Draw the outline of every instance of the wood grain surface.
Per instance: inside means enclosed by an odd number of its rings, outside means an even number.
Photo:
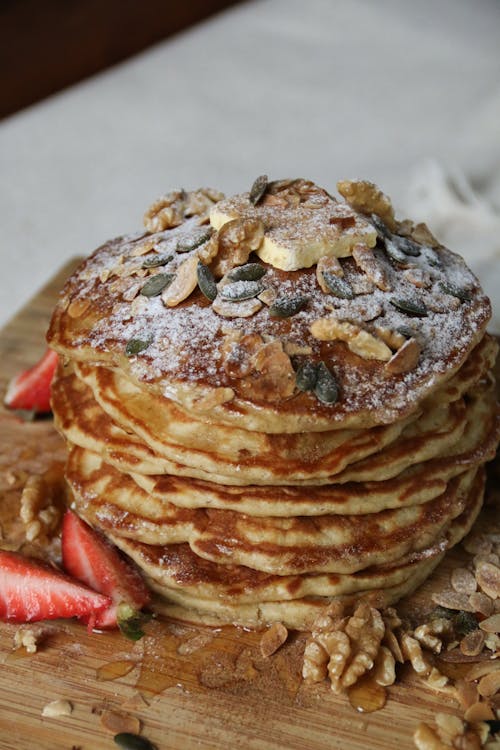
[[[104,750],[116,747],[112,732],[103,725],[114,710],[141,721],[141,733],[161,750],[222,749],[265,750],[342,750],[390,749],[407,750],[413,747],[412,733],[420,721],[432,722],[436,710],[460,713],[452,698],[429,691],[406,671],[399,675],[398,683],[390,689],[385,707],[371,714],[356,713],[346,698],[333,695],[326,684],[309,686],[302,683],[300,672],[304,637],[293,633],[285,646],[267,660],[259,655],[260,635],[231,627],[214,630],[153,619],[146,627],[146,637],[134,644],[116,632],[90,635],[80,623],[59,621],[41,627],[40,644],[36,654],[25,656],[14,650],[13,640],[18,626],[0,622],[0,750]],[[4,540],[18,531],[17,511],[20,492],[28,474],[42,470],[63,455],[63,446],[49,419],[27,424],[0,408],[0,522]],[[75,265],[73,261],[0,332],[0,398],[8,379],[14,373],[34,362],[45,349],[44,334],[59,287]],[[430,591],[449,579],[449,569],[459,561],[461,552],[453,551],[409,606],[428,601]],[[41,717],[43,706],[59,698],[72,702],[73,713],[59,718]]]

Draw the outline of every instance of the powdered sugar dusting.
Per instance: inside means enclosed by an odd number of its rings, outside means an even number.
[[[177,253],[178,244],[187,245],[200,234],[200,220],[194,217],[175,228],[154,235],[140,234],[121,237],[101,247],[84,263],[67,284],[55,314],[49,339],[77,359],[79,350],[88,358],[92,350],[108,363],[128,367],[135,378],[170,394],[172,382],[216,386],[236,386],[223,368],[222,343],[244,334],[257,333],[267,340],[278,339],[310,354],[293,358],[297,367],[307,357],[325,361],[340,383],[341,397],[335,406],[317,406],[336,417],[362,410],[401,410],[418,400],[449,372],[457,368],[480,339],[490,315],[490,306],[477,281],[460,257],[445,249],[434,250],[422,247],[418,256],[409,256],[402,265],[390,259],[381,242],[374,251],[376,260],[386,273],[390,288],[382,290],[375,286],[350,257],[341,260],[344,279],[354,291],[354,299],[344,299],[321,291],[314,268],[287,272],[269,266],[259,282],[233,282],[236,292],[244,293],[253,283],[280,298],[300,294],[308,299],[304,308],[288,319],[272,318],[266,305],[250,317],[229,319],[219,316],[198,289],[176,307],[166,308],[160,296],[146,297],[139,292],[144,282],[158,273],[174,274],[181,262],[201,248]],[[349,351],[343,341],[319,341],[309,333],[312,322],[330,315],[351,322],[376,336],[378,326],[416,338],[422,347],[418,365],[408,373],[389,375],[382,361],[365,360]],[[92,314],[73,323],[64,312],[71,301],[81,298],[92,298]],[[427,314],[417,318],[392,305],[394,299],[425,306]],[[125,347],[132,338],[151,341],[145,350],[125,361]],[[144,268],[144,260],[156,254],[172,258],[160,267]],[[464,290],[471,299],[465,301],[443,290],[442,283]],[[339,218],[352,216],[352,209],[339,202]],[[290,236],[304,237],[300,227],[290,226]],[[349,232],[351,228],[333,224],[336,231]],[[219,292],[227,296],[227,285],[219,283]],[[262,262],[252,255],[251,262]],[[267,210],[279,211],[275,205]]]

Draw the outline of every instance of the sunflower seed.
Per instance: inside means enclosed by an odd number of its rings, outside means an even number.
[[[212,236],[213,230],[210,226],[200,234],[195,235],[197,236],[191,238],[179,241],[176,246],[176,252],[181,253],[190,252],[206,242]]]
[[[420,246],[414,241],[409,238],[397,236],[396,238],[393,238],[397,245],[399,250],[409,256],[416,257],[420,256],[421,252]]]
[[[114,743],[125,750],[157,750],[155,745],[145,738],[138,735],[126,732],[122,732],[114,736]]]
[[[288,318],[297,314],[306,305],[309,300],[309,297],[297,294],[292,296],[282,296],[277,298],[269,308],[269,314],[271,317],[282,318]]]
[[[165,265],[173,259],[174,255],[159,255],[157,254],[145,259],[142,264],[142,268],[145,269],[153,268]]]
[[[134,356],[140,353],[149,347],[152,342],[152,337],[148,337],[147,339],[143,339],[135,338],[129,340],[126,346],[125,351],[126,356],[129,357]]]
[[[298,369],[296,373],[296,385],[298,389],[305,392],[314,390],[317,381],[318,373],[316,364],[307,360]]]
[[[238,281],[225,285],[220,291],[220,296],[224,299],[232,301],[237,301],[254,298],[264,290],[264,285],[259,281]]]
[[[349,283],[342,278],[325,270],[322,273],[324,281],[331,293],[340,298],[347,299],[354,299],[354,293]]]
[[[429,314],[427,308],[423,302],[396,298],[391,298],[390,303],[397,309],[411,316],[420,317],[425,317]]]
[[[152,297],[159,296],[163,290],[171,283],[174,277],[174,274],[163,273],[159,273],[147,279],[149,280],[141,287],[140,294],[147,297]]]
[[[265,193],[267,189],[268,185],[268,179],[267,175],[262,175],[257,177],[252,186],[249,193],[249,200],[253,205],[257,205]]]
[[[323,403],[328,404],[332,404],[337,401],[339,394],[339,388],[336,380],[323,361],[321,361],[317,366],[317,376],[316,383],[314,387],[314,392],[317,398]]]
[[[197,270],[197,279],[199,288],[206,298],[213,302],[217,295],[217,286],[213,275],[209,268],[204,264],[198,261]]]
[[[267,269],[259,263],[246,263],[245,265],[239,266],[231,270],[228,274],[228,278],[232,281],[256,281],[263,277],[267,273]]]
[[[449,282],[441,282],[439,286],[444,293],[448,294],[457,298],[463,302],[468,302],[472,300],[472,295],[471,291],[465,288],[457,286]]]

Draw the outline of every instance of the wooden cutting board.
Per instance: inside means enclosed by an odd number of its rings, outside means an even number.
[[[240,748],[244,750],[363,750],[370,748],[408,750],[414,747],[412,736],[419,721],[431,722],[437,710],[459,713],[452,700],[430,691],[408,674],[402,674],[396,685],[389,689],[386,707],[374,713],[357,713],[346,698],[333,696],[327,685],[305,686],[300,677],[303,636],[292,634],[285,646],[266,660],[259,653],[260,635],[233,628],[213,630],[160,621],[149,622],[146,637],[134,645],[119,633],[88,634],[79,623],[57,621],[42,632],[37,653],[23,657],[24,651],[14,651],[13,640],[18,627],[0,622],[0,750],[104,750],[115,747],[113,733],[103,725],[113,710],[140,720],[142,733],[161,750],[212,750]],[[26,477],[49,466],[53,460],[64,458],[64,448],[50,421],[23,422],[0,407],[0,523],[4,538],[19,531],[17,516],[19,497]],[[44,335],[59,288],[76,264],[73,260],[0,333],[0,399],[10,376],[36,361],[45,349]],[[448,581],[450,566],[456,565],[461,552],[453,552],[418,596],[425,601],[431,589]],[[71,715],[54,718],[41,717],[43,706],[57,699],[69,700],[73,708]]]

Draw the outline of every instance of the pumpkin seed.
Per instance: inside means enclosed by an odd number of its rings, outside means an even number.
[[[323,361],[321,361],[317,366],[317,376],[316,383],[314,387],[314,392],[316,396],[322,403],[329,404],[333,404],[338,400],[339,392],[338,384],[335,378]]]
[[[252,186],[249,193],[249,200],[253,205],[257,205],[265,193],[267,189],[268,185],[268,179],[267,175],[262,175],[257,177]]]
[[[213,275],[208,266],[199,261],[197,268],[197,273],[198,285],[201,291],[208,300],[213,301],[217,295],[217,286]]]
[[[233,268],[228,274],[228,278],[233,281],[255,281],[260,279],[267,273],[267,269],[259,263],[246,263],[246,264]]]
[[[264,285],[259,281],[237,281],[226,285],[220,290],[220,296],[224,299],[232,301],[237,301],[254,298],[264,290]]]
[[[389,229],[378,215],[372,213],[371,220],[373,225],[377,231],[378,235],[381,240],[391,239],[392,235]]]
[[[396,329],[396,331],[406,338],[410,338],[414,337],[415,333],[412,329],[406,326],[401,326]]]
[[[145,259],[142,264],[142,268],[145,269],[153,268],[165,265],[173,259],[174,255],[159,255],[157,254]]]
[[[125,750],[157,750],[156,746],[154,745],[147,739],[138,735],[126,732],[122,732],[114,736],[114,743]]]
[[[298,389],[305,392],[314,390],[317,381],[318,373],[316,364],[310,361],[305,361],[298,369],[296,373],[296,385]]]
[[[282,318],[288,318],[297,314],[306,305],[309,300],[309,297],[297,294],[297,295],[278,297],[269,308],[269,314],[271,317]]]
[[[179,253],[183,253],[191,251],[197,248],[206,242],[212,236],[213,230],[210,226],[201,233],[202,234],[197,234],[197,236],[183,240],[179,240],[176,246],[176,251]]]
[[[395,241],[399,249],[403,251],[407,256],[418,257],[421,253],[421,249],[419,245],[414,241],[407,237],[395,236],[397,237],[392,239]]]
[[[425,317],[429,314],[427,308],[423,302],[403,299],[399,298],[391,298],[390,303],[397,309],[411,316],[420,317]]]
[[[324,280],[331,293],[340,298],[347,299],[354,299],[354,293],[351,287],[346,280],[338,276],[325,270],[321,272]]]
[[[439,286],[443,292],[457,298],[463,302],[468,302],[472,300],[472,293],[467,288],[459,287],[449,282],[441,282]]]
[[[390,258],[397,263],[407,263],[407,257],[405,253],[401,250],[396,242],[392,239],[387,239],[385,242],[385,249]]]
[[[152,297],[159,296],[163,290],[171,283],[174,277],[174,274],[164,273],[158,273],[147,280],[140,290],[140,294],[147,297]]]
[[[432,248],[425,245],[422,249],[425,258],[429,264],[434,267],[441,268],[443,264],[437,252]]]
[[[126,346],[125,351],[126,356],[129,357],[134,356],[140,353],[149,347],[152,342],[152,337],[148,337],[147,339],[143,339],[135,338],[129,340]]]

